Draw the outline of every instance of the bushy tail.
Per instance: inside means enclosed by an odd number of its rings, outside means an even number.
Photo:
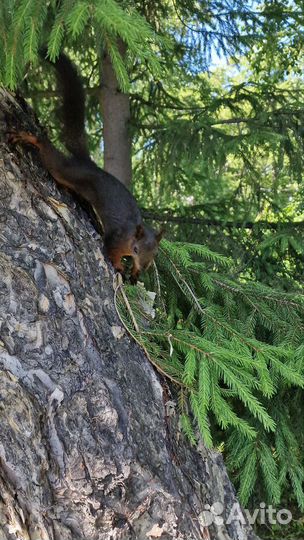
[[[74,156],[82,158],[89,158],[89,153],[85,129],[85,95],[82,82],[75,65],[71,61],[65,54],[61,53],[53,65],[56,71],[58,87],[60,93],[62,97],[62,106],[59,113],[63,126],[63,134],[65,146]],[[41,51],[41,52],[45,59],[45,51]]]

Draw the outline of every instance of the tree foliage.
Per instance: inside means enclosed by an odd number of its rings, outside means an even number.
[[[230,469],[238,476],[241,500],[246,504],[253,492],[275,504],[279,503],[282,491],[290,484],[298,486],[295,492],[299,506],[303,509],[303,466],[300,448],[303,441],[303,432],[298,413],[291,419],[291,403],[300,402],[304,383],[303,330],[304,300],[302,294],[284,293],[257,282],[234,279],[232,261],[211,251],[202,245],[188,243],[163,241],[155,270],[148,287],[153,290],[160,288],[158,296],[162,300],[157,307],[157,316],[147,308],[149,302],[144,289],[137,287],[126,287],[130,304],[125,304],[123,295],[119,295],[119,307],[124,323],[160,369],[176,384],[181,426],[192,441],[196,441],[198,427],[206,444],[220,446],[224,439]],[[285,458],[290,452],[293,456],[292,463]]]
[[[173,382],[173,393],[178,405],[181,428],[195,444],[200,433],[206,444],[216,446],[224,452],[243,501],[267,500],[277,504],[291,491],[300,508],[304,508],[303,426],[303,278],[303,117],[303,7],[300,1],[245,2],[230,0],[196,2],[189,0],[162,1],[66,0],[44,4],[38,0],[9,0],[0,6],[0,23],[3,46],[0,50],[0,75],[2,83],[12,89],[19,85],[32,100],[44,124],[52,127],[52,136],[56,141],[58,128],[49,99],[50,79],[38,62],[38,48],[46,42],[50,59],[55,59],[63,46],[80,63],[88,89],[88,127],[91,149],[96,158],[100,158],[101,120],[96,92],[100,87],[99,57],[104,46],[109,51],[121,88],[130,92],[134,149],[134,191],[152,224],[166,223],[168,240],[162,242],[156,266],[145,279],[146,288],[126,286],[117,290],[117,306],[125,325],[148,353],[155,366]],[[128,45],[127,57],[123,63],[117,48],[118,36]],[[146,290],[156,291],[155,316]]]
[[[128,75],[116,44],[116,40],[118,36],[127,44],[130,57],[135,57],[145,62],[157,72],[159,64],[156,56],[151,50],[152,44],[157,42],[156,35],[146,20],[140,16],[131,4],[125,6],[125,10],[116,0],[63,0],[59,2],[52,1],[47,4],[36,0],[12,0],[1,6],[0,17],[1,32],[4,37],[4,46],[1,52],[1,79],[8,88],[14,89],[21,78],[28,63],[37,64],[39,47],[47,43],[48,57],[54,62],[64,44],[74,45],[84,36],[86,27],[90,29],[89,33],[85,40],[85,45],[89,46],[96,45],[97,37],[99,42],[96,47],[106,46],[108,50],[119,81],[122,89],[126,89],[128,85]]]

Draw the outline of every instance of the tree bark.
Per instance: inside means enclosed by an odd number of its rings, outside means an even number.
[[[200,451],[191,448],[178,432],[176,416],[170,414],[160,379],[141,350],[121,327],[113,302],[113,274],[102,255],[102,241],[85,213],[68,193],[58,189],[55,183],[41,166],[35,152],[25,148],[9,148],[5,141],[4,130],[18,127],[35,131],[34,119],[25,106],[0,89],[0,443],[0,540],[41,540],[180,539],[253,540],[257,538],[248,526],[238,522],[203,525],[202,516],[207,504],[218,502],[224,506],[222,517],[227,516],[236,499],[220,455],[201,446]]]
[[[130,100],[129,95],[120,91],[117,79],[109,54],[105,51],[103,56],[101,68],[101,82],[100,103],[103,118],[104,160],[104,169],[111,174],[115,176],[125,185],[129,187],[131,183],[132,177],[131,146],[131,138],[129,129],[130,115]],[[121,55],[124,58],[126,50],[124,43],[118,39],[118,48]]]

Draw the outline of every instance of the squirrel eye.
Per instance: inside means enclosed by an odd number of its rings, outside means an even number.
[[[133,250],[135,254],[138,254],[138,247],[136,246],[134,246]]]

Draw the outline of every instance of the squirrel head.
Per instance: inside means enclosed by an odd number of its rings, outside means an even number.
[[[136,262],[136,266],[142,270],[147,270],[150,266],[154,259],[158,249],[160,241],[163,235],[163,231],[156,232],[156,231],[145,226],[140,224],[141,225],[137,225],[136,230],[134,242],[132,248],[132,257]]]

